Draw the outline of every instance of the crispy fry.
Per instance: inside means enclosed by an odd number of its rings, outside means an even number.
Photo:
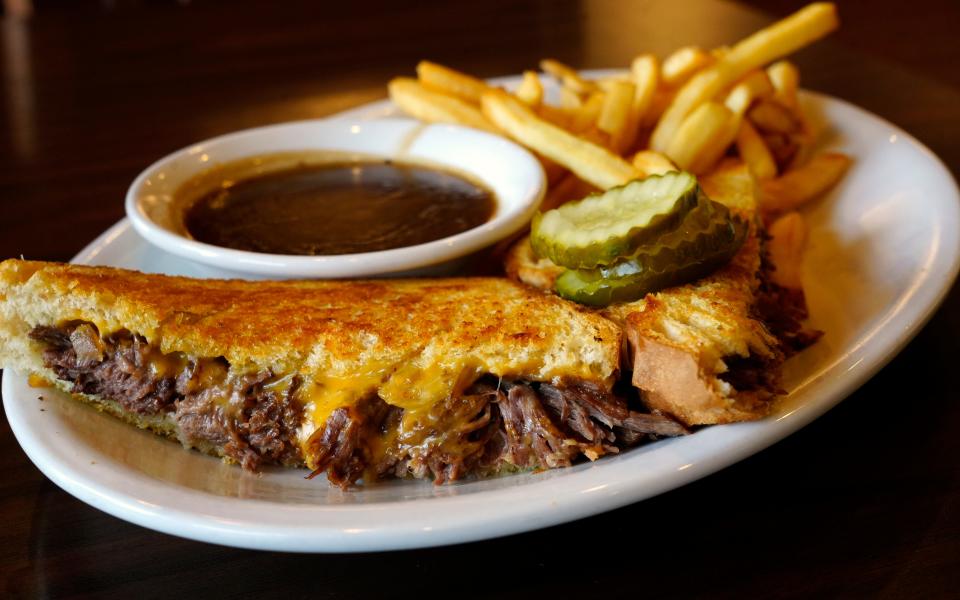
[[[522,82],[514,92],[517,98],[529,106],[535,108],[541,105],[543,97],[543,89],[538,74],[534,71],[524,71]]]
[[[632,76],[628,74],[617,74],[593,80],[603,92],[609,92],[612,87],[619,82],[632,82]]]
[[[794,164],[799,148],[798,144],[791,135],[772,132],[763,132],[758,130],[766,145],[772,154],[781,173],[785,171]]]
[[[665,154],[682,169],[700,173],[713,164],[705,164],[711,157],[720,158],[716,148],[728,134],[728,130],[732,125],[734,114],[718,102],[709,101],[697,108],[683,123],[672,140]]]
[[[454,96],[475,105],[479,105],[480,98],[484,92],[490,89],[486,83],[469,75],[429,61],[421,61],[417,66],[417,72],[421,85],[430,90]]]
[[[721,46],[711,50],[711,53],[715,59],[719,61],[726,57],[729,53],[731,49],[729,46]]]
[[[740,128],[736,140],[737,148],[741,157],[758,180],[769,179],[775,177],[777,173],[777,167],[773,156],[762,138],[749,121],[743,120],[740,124]]]
[[[567,173],[553,186],[549,188],[539,207],[539,211],[544,211],[551,210],[560,206],[573,198],[574,194],[573,190],[578,180],[576,176],[571,173]]]
[[[551,75],[560,81],[563,87],[568,88],[578,94],[587,94],[597,90],[597,85],[592,82],[583,79],[576,70],[561,62],[553,59],[545,59],[540,62],[540,66],[543,71]]]
[[[566,167],[583,180],[601,189],[606,189],[623,184],[641,175],[633,166],[604,148],[580,139],[540,118],[524,105],[506,93],[493,90],[482,97],[482,106],[484,115],[509,135],[526,146]]]
[[[799,86],[799,72],[794,64],[786,60],[781,60],[768,67],[766,72],[775,90],[775,98],[782,104],[795,112],[799,112],[799,107],[797,94]]]
[[[684,83],[697,72],[714,63],[717,59],[714,55],[696,46],[686,46],[675,51],[663,61],[661,72],[663,83],[669,87],[678,87]]]
[[[623,153],[626,149],[625,145],[629,138],[635,137],[627,132],[631,125],[635,126],[635,121],[631,122],[631,113],[635,90],[634,83],[627,81],[612,82],[605,96],[601,111],[597,119],[597,128],[610,135],[610,147],[619,154]]]
[[[750,108],[747,114],[749,120],[762,132],[791,135],[802,131],[802,124],[790,110],[778,102],[772,101],[760,101]]]
[[[603,98],[601,109],[596,122],[598,129],[612,135],[620,131],[626,122],[628,112],[634,96],[634,84],[627,81],[617,81],[611,83]]]
[[[541,118],[556,126],[566,130],[571,130],[572,113],[565,109],[542,102],[536,111]]]
[[[838,26],[835,5],[828,3],[814,3],[739,42],[716,64],[696,74],[680,90],[673,102],[661,118],[651,138],[651,148],[662,152],[667,148],[686,118],[704,102],[714,97],[726,87],[750,71],[786,55],[824,36]]]
[[[659,65],[655,56],[650,53],[636,57],[631,63],[631,73],[635,88],[630,116],[623,142],[623,147],[625,151],[635,146],[640,127],[644,127],[649,118],[649,124],[653,123],[657,117],[651,115],[660,77],[659,72]]]
[[[649,107],[641,120],[641,128],[653,127],[659,120],[675,98],[675,91],[661,87],[656,91]]]
[[[564,177],[567,173],[566,169],[561,165],[552,160],[537,153],[533,153],[541,164],[548,184],[548,186],[554,185]]]
[[[715,137],[702,149],[694,162],[689,168],[696,173],[703,173],[709,170],[735,141],[740,130],[744,114],[757,97],[767,97],[773,93],[773,88],[764,71],[756,70],[746,75],[727,95],[723,105],[732,113],[732,118],[727,120]]]
[[[392,80],[388,85],[389,97],[404,111],[414,117],[429,122],[453,123],[497,133],[498,129],[474,106],[458,98],[427,89],[414,79],[400,77]]]
[[[557,184],[550,188],[540,206],[541,211],[549,210],[557,207],[569,201],[582,199],[588,195],[597,191],[597,188],[583,181],[571,173],[567,173]]]
[[[643,150],[636,153],[633,157],[631,163],[645,176],[656,175],[678,170],[677,166],[664,155],[658,152],[650,150]]]
[[[778,214],[794,210],[824,193],[837,183],[852,162],[849,156],[839,153],[823,153],[813,157],[806,165],[787,172],[777,179],[761,181],[761,208],[768,213]]]
[[[597,92],[590,95],[584,103],[579,107],[571,111],[570,130],[575,133],[581,133],[587,131],[594,126],[603,108],[605,95],[601,92]]]
[[[756,99],[762,99],[770,97],[774,92],[773,86],[765,72],[761,70],[755,70],[746,75],[727,95],[724,104],[734,113],[742,117]]]
[[[795,169],[804,166],[811,158],[814,154],[815,143],[817,138],[814,132],[810,131],[805,121],[804,124],[804,129],[798,134],[791,135],[791,140],[795,146],[793,154],[790,158],[785,170]]]
[[[773,222],[768,229],[770,239],[767,244],[770,259],[775,268],[772,274],[772,278],[775,283],[790,289],[802,290],[801,273],[802,260],[808,237],[808,227],[802,215],[796,212],[789,212]]]
[[[560,107],[566,109],[577,109],[583,106],[584,102],[583,96],[572,89],[567,87],[560,87]]]
[[[611,144],[610,143],[611,139],[609,134],[601,131],[595,126],[591,126],[575,134],[583,140],[602,147],[610,149]]]
[[[734,144],[741,120],[737,115],[731,113],[729,117],[725,120],[717,133],[709,141],[700,152],[689,170],[697,175],[709,173],[730,147]]]

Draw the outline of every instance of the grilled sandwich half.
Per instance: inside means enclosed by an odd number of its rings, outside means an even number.
[[[703,279],[650,294],[634,302],[615,304],[597,312],[621,326],[630,344],[633,383],[641,392],[641,396],[649,409],[672,416],[687,425],[705,425],[757,419],[769,414],[774,397],[780,392],[779,379],[782,362],[788,354],[816,337],[802,332],[799,321],[806,315],[802,303],[790,298],[768,280],[770,265],[764,261],[754,180],[744,163],[729,160],[699,182],[707,194],[750,223],[750,232],[742,247],[729,263]],[[508,275],[537,288],[550,289],[563,269],[533,253],[527,238],[518,242],[508,254],[506,264]]]
[[[189,279],[108,268],[12,260],[0,263],[0,365],[29,375],[36,384],[47,382],[118,417],[249,468],[264,464],[304,465],[339,485],[393,476],[429,477],[439,482],[475,475],[564,466],[584,456],[592,460],[655,435],[683,434],[683,426],[645,411],[612,391],[619,372],[622,331],[615,323],[556,297],[505,279],[482,278],[337,282],[259,282]]]

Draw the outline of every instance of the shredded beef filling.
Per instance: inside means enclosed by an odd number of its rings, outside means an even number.
[[[547,469],[572,465],[581,455],[593,460],[647,440],[689,433],[682,425],[664,416],[629,410],[628,401],[585,384],[559,385],[503,380],[485,376],[461,393],[435,405],[421,421],[405,423],[401,409],[387,405],[376,395],[352,407],[338,408],[308,442],[312,455],[319,456],[312,476],[325,471],[329,480],[344,488],[362,477],[371,481],[383,477],[430,477],[439,484],[469,476],[481,476],[511,470]]]
[[[373,458],[371,448],[383,421],[389,412],[390,407],[378,397],[374,396],[352,406],[337,408],[329,417],[324,427],[311,437],[308,443],[308,450],[316,462],[316,467],[310,476],[311,478],[325,471],[330,482],[341,487],[347,487],[361,477]]]
[[[172,404],[176,398],[175,380],[169,377],[159,377],[150,371],[148,363],[148,345],[142,337],[129,335],[124,331],[102,341],[94,326],[87,324],[81,324],[64,329],[37,326],[31,333],[31,337],[48,345],[43,354],[44,364],[55,372],[60,379],[72,382],[72,392],[97,395],[117,401],[124,409],[139,414],[153,415]],[[100,348],[99,355],[91,355],[90,347]]]
[[[314,469],[310,478],[324,472],[331,483],[346,488],[361,478],[370,481],[386,477],[432,478],[438,484],[470,476],[492,474],[513,469],[545,469],[571,465],[583,455],[592,460],[653,438],[686,434],[686,428],[666,417],[629,409],[641,403],[604,391],[586,382],[540,383],[506,380],[487,376],[414,418],[374,395],[353,405],[337,408],[307,441],[305,451]],[[141,336],[122,331],[102,338],[91,323],[74,323],[59,327],[35,327],[30,337],[45,344],[44,363],[62,379],[72,383],[72,390],[115,401],[126,411],[144,416],[165,415],[175,420],[182,443],[203,450],[218,450],[250,470],[266,463],[298,464],[302,459],[296,438],[303,412],[295,397],[301,381],[295,377],[280,378],[267,371],[237,376],[223,358],[198,360],[176,354],[162,354]]]
[[[117,402],[126,411],[144,416],[170,415],[177,422],[180,439],[185,445],[202,449],[222,449],[224,454],[250,470],[264,463],[294,464],[300,461],[296,435],[302,411],[292,399],[300,381],[292,380],[282,385],[267,371],[236,378],[227,377],[229,367],[223,359],[190,360],[179,355],[164,355],[150,346],[143,337],[122,330],[102,339],[95,327],[87,323],[74,323],[59,327],[37,326],[29,335],[46,345],[43,355],[44,364],[55,372],[58,378],[71,382],[73,392],[94,395]]]
[[[403,411],[394,406],[381,428],[384,451],[373,466],[373,476],[380,477],[390,475],[398,477],[431,477],[439,484],[462,478],[474,471],[499,423],[492,404],[496,397],[496,390],[485,386],[475,386],[462,394],[452,396],[430,408],[424,423],[406,424],[403,420]]]

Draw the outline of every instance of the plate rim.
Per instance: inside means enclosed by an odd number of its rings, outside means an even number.
[[[876,335],[887,330],[891,320],[905,309],[893,309],[863,334],[861,343],[855,348],[841,348],[843,354],[800,388],[812,397],[791,411],[770,420],[703,429],[697,436],[712,431],[739,431],[759,428],[760,432],[748,433],[720,455],[706,456],[669,477],[654,482],[641,478],[612,483],[586,500],[553,499],[559,509],[537,514],[544,504],[527,500],[526,510],[514,509],[508,517],[486,513],[479,519],[463,519],[426,532],[411,521],[387,530],[365,530],[346,536],[346,528],[300,522],[291,526],[245,522],[227,523],[213,515],[167,506],[145,507],[142,499],[110,489],[95,477],[65,471],[52,449],[39,445],[36,436],[26,429],[27,403],[17,400],[16,384],[24,384],[22,376],[6,369],[2,384],[3,402],[12,431],[31,461],[58,486],[88,504],[117,517],[154,530],[199,541],[252,549],[304,552],[356,552],[430,547],[494,538],[572,521],[639,501],[682,486],[731,465],[789,436],[838,404],[883,368],[915,337],[944,301],[960,271],[960,238],[952,248],[942,246],[937,255],[947,258],[935,281],[928,272],[921,289],[936,291],[908,324],[897,330],[892,342],[877,351],[870,362],[848,372],[848,376],[830,385],[822,375],[836,368],[850,353],[863,350]],[[359,505],[313,506],[283,505],[285,511],[305,516],[319,511],[354,516],[381,509],[421,504],[428,499],[430,507],[469,506],[491,494],[510,496],[544,484],[547,491],[559,486],[558,482],[590,471],[582,470],[539,479],[516,486],[461,495]],[[804,92],[818,102],[838,104],[896,132],[944,175],[953,197],[952,226],[960,226],[960,189],[944,162],[916,138],[885,119],[844,100],[823,94]],[[132,233],[132,226],[125,217],[98,236],[74,257],[74,262],[89,262],[118,238]],[[205,500],[230,504],[278,506],[265,501],[218,496],[183,487],[176,492],[203,495]],[[373,102],[327,117],[331,119],[356,118],[366,111],[374,114],[390,104],[386,100]],[[596,484],[599,467],[583,483]],[[646,447],[672,444],[669,439]],[[157,481],[152,485],[169,486],[173,484]]]

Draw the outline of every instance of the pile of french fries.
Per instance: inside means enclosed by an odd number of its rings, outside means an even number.
[[[405,112],[424,121],[459,124],[504,135],[532,150],[543,164],[550,185],[542,210],[643,177],[681,168],[699,175],[709,173],[725,156],[736,155],[748,165],[759,184],[761,212],[772,238],[768,249],[776,267],[775,280],[786,287],[799,288],[799,266],[807,236],[807,225],[797,209],[834,186],[850,165],[850,157],[837,153],[812,154],[816,135],[798,100],[799,70],[784,57],[833,31],[838,25],[836,9],[832,3],[815,3],[731,46],[707,50],[693,46],[682,47],[661,61],[651,53],[635,57],[628,72],[592,80],[557,60],[541,60],[541,73],[527,70],[518,86],[507,92],[477,78],[425,60],[417,66],[417,78],[397,78],[388,83],[390,98]],[[547,103],[542,78],[555,78],[560,91],[558,104]]]

